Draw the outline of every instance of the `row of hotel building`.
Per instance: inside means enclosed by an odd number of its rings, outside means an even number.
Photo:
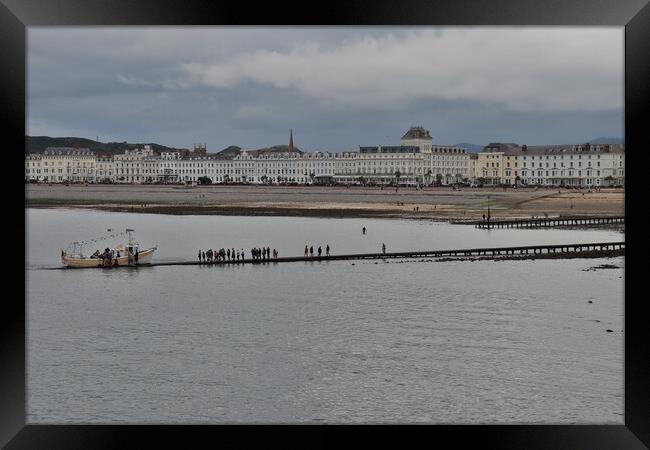
[[[42,152],[25,155],[25,180],[54,183],[66,182],[115,183],[197,183],[207,178],[212,183],[297,183],[386,184],[427,185],[435,182],[443,184],[466,183],[496,185],[583,186],[624,186],[624,147],[619,144],[592,144],[536,146],[519,145],[511,143],[491,143],[477,154],[468,153],[464,148],[433,144],[429,131],[421,127],[411,127],[403,137],[399,146],[359,147],[358,151],[303,153],[294,149],[292,134],[286,151],[240,150],[227,154],[208,154],[203,147],[195,148],[195,152],[163,152],[157,155],[150,146],[113,155],[97,155],[87,149],[65,148],[49,148]]]

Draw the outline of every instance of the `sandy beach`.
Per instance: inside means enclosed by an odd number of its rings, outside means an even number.
[[[464,188],[457,190],[447,187],[417,189],[413,188],[348,187],[295,186],[229,186],[219,185],[190,187],[166,185],[66,185],[28,184],[25,188],[25,207],[52,207],[83,208],[127,212],[175,214],[257,215],[329,217],[387,217],[444,220],[476,220],[487,212],[488,204],[493,218],[524,218],[534,216],[602,216],[624,215],[624,189],[604,189],[597,191],[566,189],[538,189]]]

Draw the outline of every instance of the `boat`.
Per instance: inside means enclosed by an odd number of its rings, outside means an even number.
[[[64,266],[75,268],[95,268],[123,266],[138,266],[150,264],[153,255],[158,246],[142,250],[138,242],[134,240],[132,234],[134,229],[126,229],[125,231],[116,235],[128,234],[128,243],[120,244],[113,248],[106,248],[103,253],[96,252],[90,256],[83,255],[83,246],[89,242],[84,241],[80,242],[78,241],[71,243],[66,250],[61,249],[61,260]],[[102,238],[92,239],[91,242],[97,242],[108,238]],[[115,237],[115,234],[109,237]]]

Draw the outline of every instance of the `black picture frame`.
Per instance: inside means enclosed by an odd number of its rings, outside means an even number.
[[[426,1],[422,0],[325,2],[317,4],[223,2],[199,0],[172,1],[168,0],[0,0],[0,109],[2,121],[8,131],[4,136],[5,152],[17,166],[25,164],[17,149],[25,146],[26,90],[26,27],[50,25],[427,25],[552,25],[625,26],[625,140],[627,152],[625,206],[626,222],[625,293],[625,408],[624,425],[449,425],[378,427],[288,426],[260,426],[253,430],[245,426],[82,426],[26,425],[25,296],[18,290],[4,296],[0,324],[0,443],[8,449],[113,448],[152,447],[157,443],[187,447],[188,440],[205,439],[214,445],[235,444],[240,445],[257,437],[289,443],[302,436],[310,443],[324,443],[333,427],[383,440],[393,436],[417,434],[429,444],[451,439],[455,447],[479,444],[483,448],[565,448],[632,449],[650,446],[650,382],[648,334],[644,312],[645,295],[634,295],[635,268],[641,268],[642,237],[635,225],[643,212],[642,155],[647,116],[643,113],[650,103],[650,5],[647,0],[622,0],[607,2],[600,0],[556,0],[524,3],[516,0],[494,0],[479,3],[471,0]],[[25,226],[24,205],[13,187],[24,183],[20,170],[11,169],[6,183],[15,201],[5,215],[9,236],[4,236],[17,247],[11,254],[24,254]],[[23,272],[26,287],[28,274],[14,262],[4,273]]]

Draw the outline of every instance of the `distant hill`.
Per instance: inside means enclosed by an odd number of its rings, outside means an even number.
[[[241,150],[241,147],[235,146],[230,146],[218,152],[218,154],[223,155],[221,156],[234,155],[239,154]]]
[[[588,142],[591,144],[624,144],[624,138],[610,137],[599,137]]]
[[[25,136],[25,154],[30,153],[41,153],[48,147],[64,147],[87,148],[92,151],[98,153],[109,153],[113,154],[120,153],[127,149],[141,148],[145,145],[150,145],[156,153],[167,151],[178,151],[178,148],[169,147],[154,143],[138,143],[116,142],[103,143],[89,139],[76,137],[60,137],[38,136]]]

